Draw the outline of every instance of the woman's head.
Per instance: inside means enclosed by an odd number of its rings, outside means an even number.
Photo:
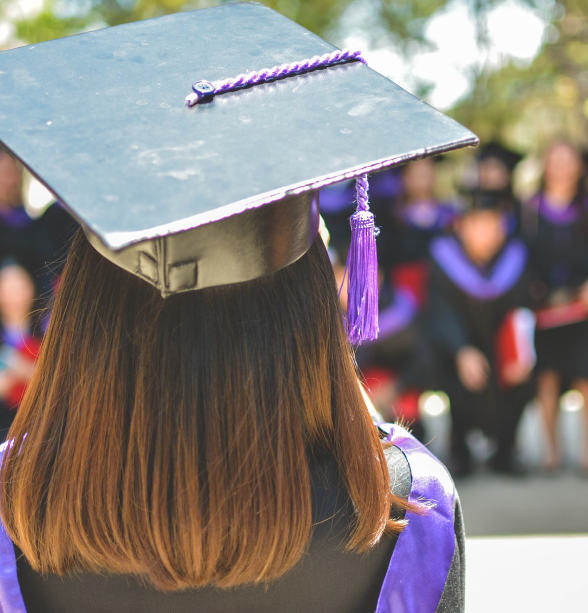
[[[317,448],[333,453],[358,514],[348,544],[361,550],[370,546],[386,527],[392,499],[382,449],[360,394],[341,319],[335,284],[328,256],[320,237],[299,261],[271,275],[246,283],[174,295],[164,300],[154,288],[99,256],[80,232],[72,246],[37,369],[10,433],[16,439],[3,470],[2,517],[10,534],[37,570],[65,573],[75,567],[142,574],[160,588],[171,589],[208,584],[226,586],[271,579],[286,572],[302,555],[312,528],[307,457]],[[399,530],[402,524],[391,522],[387,528]]]
[[[434,198],[435,182],[436,184],[435,161],[433,158],[427,158],[404,165],[402,174],[404,191],[409,202],[414,202],[430,200]]]
[[[456,232],[468,256],[475,262],[483,265],[488,263],[500,251],[507,237],[507,229],[503,213],[498,209],[483,210],[476,209],[465,213],[456,223]]]
[[[578,185],[583,173],[583,162],[580,152],[571,144],[564,141],[560,141],[551,145],[547,151],[544,160],[544,184],[546,190],[566,188],[573,193],[578,189]]]
[[[489,156],[483,158],[478,162],[479,174],[479,187],[483,190],[499,191],[508,189],[511,184],[511,171],[505,162],[499,158]]]
[[[488,192],[503,192],[511,189],[513,171],[522,159],[521,155],[505,146],[499,142],[491,140],[480,147],[476,155],[478,167],[478,189]]]

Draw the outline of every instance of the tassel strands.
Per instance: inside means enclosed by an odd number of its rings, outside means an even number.
[[[356,179],[357,201],[356,211],[350,218],[352,234],[346,269],[348,277],[348,300],[346,324],[348,338],[351,343],[358,344],[365,340],[377,340],[379,330],[378,323],[378,275],[377,254],[375,240],[380,231],[375,227],[374,214],[369,210],[368,197],[368,180],[367,175],[361,175]]]

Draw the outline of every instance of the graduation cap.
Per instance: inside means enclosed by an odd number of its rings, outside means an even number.
[[[298,260],[310,247],[319,231],[318,192],[321,187],[417,159],[477,143],[475,135],[358,61],[359,55],[334,62],[303,62],[308,59],[342,52],[285,17],[260,4],[248,3],[191,11],[0,52],[0,141],[50,190],[81,224],[92,245],[105,257],[160,289],[162,295],[251,280],[278,270]],[[305,70],[263,72],[295,63]],[[209,95],[229,79],[234,86],[214,95]],[[257,81],[237,78],[253,73],[266,75]]]
[[[477,159],[481,161],[488,159],[496,159],[503,163],[510,172],[512,172],[518,163],[522,160],[523,156],[516,152],[495,141],[491,141],[481,146],[478,152]]]

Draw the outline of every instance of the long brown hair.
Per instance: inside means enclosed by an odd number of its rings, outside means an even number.
[[[301,260],[271,275],[246,283],[174,295],[164,300],[153,287],[99,256],[80,231],[72,245],[36,372],[9,434],[15,442],[7,452],[2,472],[1,516],[8,533],[37,571],[62,574],[77,569],[140,574],[160,589],[169,590],[210,584],[222,587],[271,580],[285,574],[302,556],[312,531],[308,456],[316,447],[333,454],[357,513],[347,547],[360,552],[373,546],[385,531],[400,532],[404,522],[389,519],[394,506],[404,504],[393,496],[381,443],[363,402],[343,327],[332,268],[320,237]]]

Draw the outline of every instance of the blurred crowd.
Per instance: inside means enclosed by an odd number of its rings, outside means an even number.
[[[516,435],[523,411],[531,399],[537,398],[542,409],[548,443],[543,465],[547,472],[559,469],[562,455],[556,431],[560,394],[573,388],[588,399],[588,176],[586,158],[570,142],[554,142],[544,154],[541,177],[534,196],[519,201],[513,188],[513,174],[522,157],[497,142],[485,143],[476,154],[473,172],[466,173],[450,199],[437,198],[438,170],[451,156],[424,159],[370,177],[370,204],[381,232],[377,241],[380,291],[378,340],[359,345],[355,354],[365,387],[383,420],[404,420],[421,439],[427,438],[420,421],[419,401],[426,390],[440,390],[448,397],[452,422],[450,468],[455,476],[466,476],[474,469],[470,440],[471,432],[482,432],[493,445],[487,467],[500,473],[521,474],[515,450]],[[23,202],[23,169],[7,152],[0,148],[0,438],[6,436],[34,367],[68,245],[77,224],[57,202],[39,214],[30,214]],[[321,190],[321,213],[330,234],[329,251],[338,284],[343,284],[350,241],[349,218],[355,206],[354,183],[343,183]],[[578,469],[588,473],[588,455],[582,458]],[[340,294],[345,309],[345,290]]]
[[[544,460],[545,471],[559,470],[562,459],[557,426],[560,395],[570,388],[588,398],[588,178],[585,156],[569,142],[554,142],[543,155],[541,176],[534,195],[519,201],[513,188],[513,174],[523,156],[494,141],[480,147],[471,170],[456,185],[455,196],[447,201],[437,198],[437,168],[448,161],[441,157],[424,159],[374,176],[370,181],[370,204],[381,232],[377,240],[380,290],[378,339],[358,346],[356,356],[366,389],[383,420],[404,419],[418,437],[426,438],[420,421],[419,400],[425,390],[441,390],[449,400],[452,429],[449,467],[455,476],[467,476],[474,468],[470,442],[472,432],[482,432],[492,450],[486,466],[494,471],[511,475],[524,474],[515,450],[516,434],[525,406],[536,397],[541,407],[548,442]],[[348,182],[321,191],[321,212],[331,236],[329,251],[338,283],[343,283],[350,238],[348,219],[354,208],[354,186]],[[577,469],[588,473],[588,455],[583,456]]]
[[[34,219],[25,209],[23,201],[23,170],[19,163],[0,146],[0,442],[5,438],[33,371],[40,347],[42,337],[47,325],[50,302],[57,285],[68,242],[77,224],[59,204],[54,204],[44,211],[42,216]]]

